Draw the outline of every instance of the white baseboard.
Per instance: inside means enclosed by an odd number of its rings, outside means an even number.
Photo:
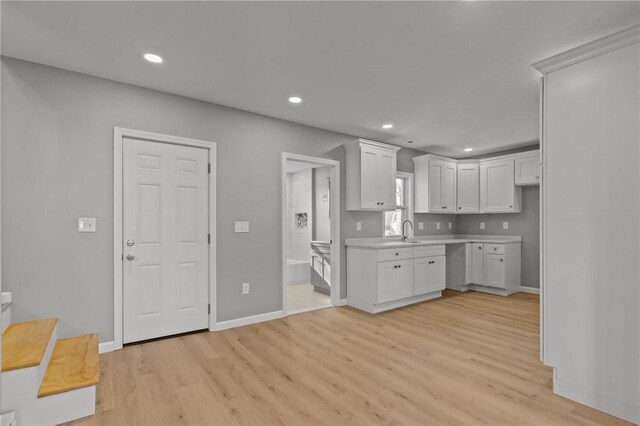
[[[115,348],[115,343],[114,341],[110,341],[108,342],[104,342],[99,344],[99,354],[107,353],[109,352],[113,352]]]
[[[640,424],[640,405],[625,401],[621,401],[595,392],[558,379],[554,377],[553,384],[553,393],[596,409],[636,424]]]
[[[522,292],[534,294],[540,294],[540,289],[538,288],[522,286],[520,286],[519,291],[520,292]]]
[[[219,322],[215,324],[214,329],[216,331],[228,329],[242,326],[252,324],[258,323],[275,319],[283,318],[283,310],[278,311],[250,316],[236,319]]]
[[[339,299],[335,306],[341,306],[348,305],[348,299],[346,298],[342,299]]]

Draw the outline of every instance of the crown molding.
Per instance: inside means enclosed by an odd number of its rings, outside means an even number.
[[[347,142],[344,145],[345,149],[352,149],[356,147],[367,146],[372,146],[393,151],[395,152],[399,151],[402,147],[390,144],[374,141],[362,138],[358,138],[358,139]]]
[[[536,69],[543,74],[547,74],[606,53],[640,42],[640,25],[636,25],[623,30],[563,52],[532,64],[532,67]]]

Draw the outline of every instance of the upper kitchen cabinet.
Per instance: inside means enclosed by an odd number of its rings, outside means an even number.
[[[346,152],[346,210],[368,210],[373,211],[392,210],[396,208],[396,199],[395,188],[397,152],[400,147],[362,139],[357,139],[344,145]]]
[[[457,165],[457,213],[475,213],[479,212],[479,183],[480,179],[479,170],[479,162],[476,160],[460,160]]]
[[[515,186],[514,177],[514,158],[499,159],[480,160],[480,211],[483,213],[513,213],[521,211],[522,188]]]
[[[457,187],[457,161],[442,157],[429,154],[413,158],[414,164],[415,194],[415,213],[456,213]]]
[[[532,186],[540,184],[540,165],[539,150],[528,152],[520,158],[515,158],[515,185],[520,186]]]

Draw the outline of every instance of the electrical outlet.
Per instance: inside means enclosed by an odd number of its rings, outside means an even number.
[[[439,231],[440,227],[440,222],[437,222],[436,225],[436,229],[438,229]]]
[[[503,229],[509,229],[509,222],[505,221],[504,223],[503,221]]]
[[[450,221],[448,224],[448,227],[451,231],[452,227],[452,223]]]
[[[485,228],[485,222],[480,222],[480,229],[484,230]]]
[[[362,231],[362,226],[361,222],[356,222],[356,231]]]
[[[424,228],[424,224],[423,222],[419,222],[418,224],[418,228],[419,230],[423,230]]]
[[[250,283],[243,283],[242,286],[242,294],[245,295],[249,294],[250,292]]]

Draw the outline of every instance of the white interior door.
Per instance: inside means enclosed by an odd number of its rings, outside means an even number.
[[[208,149],[124,138],[123,145],[123,339],[126,343],[208,328],[208,272],[209,268],[208,185]]]

